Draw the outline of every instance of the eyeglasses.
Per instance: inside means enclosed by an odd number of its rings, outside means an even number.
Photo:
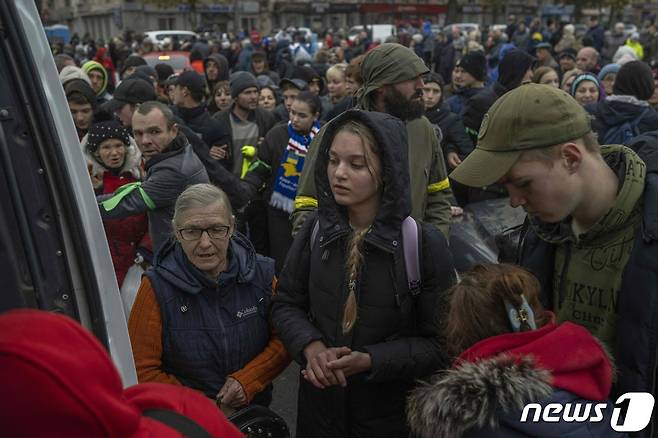
[[[213,227],[204,229],[192,228],[182,228],[177,230],[180,234],[181,238],[186,241],[192,241],[199,240],[204,232],[206,232],[210,239],[223,239],[227,237],[230,230],[230,226],[215,226]]]

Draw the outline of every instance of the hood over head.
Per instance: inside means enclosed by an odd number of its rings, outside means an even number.
[[[410,181],[408,159],[408,145],[406,125],[400,120],[388,114],[359,110],[348,110],[331,121],[323,134],[315,169],[315,179],[318,195],[318,213],[321,231],[327,244],[335,237],[350,232],[347,210],[335,202],[327,174],[329,159],[329,151],[335,136],[346,122],[352,120],[362,122],[372,133],[376,142],[373,146],[381,161],[382,169],[383,193],[379,210],[365,240],[394,252],[399,237],[402,221],[411,213]]]
[[[525,75],[532,65],[535,60],[536,59],[523,50],[513,49],[508,51],[499,63],[499,76],[496,82],[499,84],[507,91],[511,90],[520,86]]]
[[[91,82],[86,72],[79,67],[71,65],[66,65],[59,74],[59,79],[64,87],[70,81],[74,79],[80,79],[84,81],[91,87]]]
[[[223,81],[229,81],[229,65],[228,61],[226,57],[220,54],[210,54],[204,61],[204,73],[207,66],[208,61],[212,60],[219,65],[219,74],[216,82]],[[206,76],[206,80],[208,80],[207,75]]]
[[[154,383],[136,385],[124,391],[120,377],[107,352],[93,335],[67,316],[36,310],[15,310],[0,316],[0,368],[12,371],[0,373],[0,385],[3,391],[0,413],[0,421],[7,436],[56,436],[79,437],[101,436],[114,438],[181,437],[180,433],[162,423],[142,415],[143,411],[155,408],[174,410],[194,420],[215,437],[239,437],[237,430],[224,419],[211,401],[195,391],[186,388]]]
[[[108,82],[108,75],[107,71],[103,66],[103,65],[96,61],[89,61],[82,65],[82,69],[87,75],[93,70],[98,71],[102,74],[103,78],[103,83],[101,88],[96,94],[97,98],[98,97],[102,96],[105,92],[107,88]]]

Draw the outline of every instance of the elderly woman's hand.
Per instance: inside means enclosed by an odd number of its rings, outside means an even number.
[[[238,408],[247,404],[247,398],[241,384],[235,379],[231,377],[228,377],[224,385],[220,390],[217,396],[217,402],[221,405],[227,405],[233,408]]]

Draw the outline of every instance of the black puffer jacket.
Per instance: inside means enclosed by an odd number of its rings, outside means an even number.
[[[592,123],[592,130],[598,134],[599,141],[602,145],[606,134],[610,129],[620,125],[630,120],[636,120],[645,110],[649,109],[642,117],[637,124],[637,128],[640,134],[651,131],[658,130],[658,112],[647,106],[643,106],[628,102],[604,100],[595,104],[590,104],[585,107],[588,112],[595,117]]]
[[[443,150],[444,158],[446,158],[448,153],[453,152],[457,153],[462,160],[471,153],[474,149],[472,141],[466,133],[461,118],[457,115],[451,112],[448,104],[444,102],[431,109],[427,110],[425,115],[431,123],[438,126],[441,130],[442,136],[441,145]]]
[[[281,274],[272,312],[273,323],[292,357],[305,367],[303,349],[313,340],[321,340],[328,346],[344,346],[371,354],[372,370],[349,377],[347,388],[333,387],[320,390],[300,378],[297,433],[299,437],[396,437],[409,436],[404,418],[405,398],[417,379],[446,366],[447,361],[440,335],[441,314],[445,311],[444,291],[455,282],[452,259],[444,238],[434,227],[423,224],[421,237],[422,289],[418,297],[411,297],[408,288],[401,241],[401,223],[411,213],[405,125],[398,119],[387,114],[354,110],[344,113],[329,127],[320,145],[315,174],[318,196],[318,213],[310,218],[296,236]],[[347,243],[351,233],[346,210],[335,203],[327,176],[329,143],[340,120],[355,118],[364,122],[373,131],[382,163],[384,192],[380,208],[364,243],[364,259],[357,286],[358,318],[353,330],[346,335],[342,334],[341,323],[347,292],[345,263]],[[309,244],[315,220],[319,220],[319,231],[312,251]]]

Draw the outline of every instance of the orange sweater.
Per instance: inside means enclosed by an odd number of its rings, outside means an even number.
[[[161,362],[162,352],[162,323],[159,305],[148,278],[144,275],[129,318],[128,327],[139,382],[155,382],[182,385],[176,377],[163,371]],[[241,369],[229,375],[240,383],[249,402],[286,368],[290,361],[289,357],[280,339],[272,332],[270,340],[265,349]]]

